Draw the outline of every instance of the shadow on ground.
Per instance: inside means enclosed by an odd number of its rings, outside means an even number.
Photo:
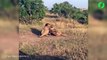
[[[24,53],[21,51],[19,51],[19,57],[20,55],[19,60],[65,60],[67,59],[56,56],[52,56],[44,55],[46,56],[34,55],[29,55],[25,53]]]
[[[36,35],[39,36],[41,35],[41,31],[35,28],[31,28],[31,32]]]

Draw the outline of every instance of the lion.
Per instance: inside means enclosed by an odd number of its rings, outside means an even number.
[[[56,29],[55,28],[52,24],[49,29],[49,33],[52,35],[57,36],[61,36],[63,34],[61,32]]]
[[[41,32],[41,36],[39,37],[47,36],[49,33],[50,24],[48,23],[46,23]]]

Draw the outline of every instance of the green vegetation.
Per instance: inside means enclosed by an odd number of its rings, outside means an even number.
[[[32,23],[34,19],[40,20],[41,19],[45,16],[45,6],[43,5],[43,1],[41,0],[19,0],[19,6],[20,10],[19,8],[20,12],[19,10],[20,14],[19,12],[20,22],[31,23]]]
[[[7,10],[17,5],[18,1],[19,0],[0,0],[0,9],[1,9]]]
[[[44,18],[46,10],[47,12],[48,10],[48,8],[47,7],[43,5],[43,1],[41,0],[20,0],[19,3],[20,10],[19,8],[20,12],[20,16],[19,14],[20,18],[20,22],[27,23],[31,23],[36,20],[40,20]],[[88,11],[86,10],[81,11],[81,10],[77,8],[72,6],[69,2],[65,1],[65,2],[59,4],[55,3],[53,6],[53,8],[49,11],[52,13],[58,14],[58,16],[62,16],[66,18],[72,18],[76,20],[78,20],[78,22],[83,23],[88,23],[87,16],[88,18]]]
[[[18,11],[17,13],[18,7],[17,8],[18,0],[0,0],[0,18],[11,18],[17,20],[18,16]]]
[[[88,23],[88,18],[87,20],[88,16],[88,11],[86,10],[82,10],[72,6],[69,2],[65,1],[65,2],[58,4],[56,3],[54,4],[52,10],[51,8],[51,12],[59,15],[60,16],[62,16],[66,18],[72,18],[79,21],[80,23]],[[82,21],[80,22],[80,21],[82,17]]]
[[[70,17],[74,10],[73,9],[72,5],[67,2],[65,2],[58,4],[56,3],[54,4],[52,10],[51,8],[51,12],[56,14],[56,12],[59,16],[63,16],[67,18]]]
[[[104,2],[107,6],[107,4],[106,0],[89,0],[89,12],[91,12],[91,14],[94,10],[101,9],[99,8],[98,7],[98,3],[100,2]],[[102,9],[100,10],[105,10],[106,8]]]
[[[19,22],[21,23],[32,24],[32,22],[36,22],[35,21],[43,19],[45,16],[45,14],[48,10],[49,9],[45,6],[44,5],[42,0],[0,0],[0,11],[3,13],[1,14],[0,15],[6,15],[6,16],[10,15],[14,16],[12,15],[15,11],[15,9],[18,10],[19,9]],[[69,2],[66,1],[58,4],[56,2],[53,6],[53,8],[49,11],[52,13],[58,14],[58,16],[62,16],[66,18],[70,18],[78,21],[79,23],[81,21],[83,23],[88,23],[87,16],[88,18],[88,11],[86,10],[82,10],[71,5]],[[19,5],[19,8],[15,8],[17,7],[15,6]],[[14,12],[13,10],[14,8]],[[18,15],[17,13],[16,15]]]
[[[106,15],[107,11],[107,0],[89,0],[89,13],[92,14],[99,10],[103,12],[104,14],[103,15],[99,14],[102,16],[104,15],[105,21],[107,18],[107,13]],[[105,4],[105,8],[101,9],[103,8],[98,8],[98,3],[100,2],[104,2]]]

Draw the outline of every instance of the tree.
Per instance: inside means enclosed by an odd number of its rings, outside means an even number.
[[[59,15],[60,16],[62,16],[66,18],[73,18],[73,19],[78,21],[79,22],[83,24],[84,23],[88,23],[88,11],[86,10],[81,11],[81,9],[77,8],[72,6],[69,2],[65,1],[65,2],[58,4],[56,3],[54,4],[52,10],[51,8],[51,12]]]
[[[70,13],[73,13],[71,12],[72,10],[72,5],[70,4],[66,1],[65,2],[58,4],[56,3],[54,4],[52,10],[51,8],[51,12],[59,15],[60,16],[66,17],[66,18],[70,16]]]
[[[32,23],[33,21],[43,19],[43,18],[45,15],[45,6],[43,5],[43,1],[41,0],[19,0],[19,6],[20,10],[19,8],[20,12],[19,10],[20,13],[19,18],[20,16],[20,22],[28,23]]]

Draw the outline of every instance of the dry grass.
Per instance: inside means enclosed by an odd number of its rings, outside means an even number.
[[[34,59],[38,60],[41,59],[39,60],[58,60],[60,58],[59,60],[83,60],[87,60],[88,55],[87,40],[87,26],[83,25],[80,24],[75,21],[76,22],[69,21],[71,20],[65,20],[63,17],[63,20],[59,21],[55,21],[55,18],[49,19],[51,18],[44,18],[42,21],[43,24],[41,25],[35,24],[27,26],[25,25],[20,25],[20,39],[21,37],[20,42],[20,51],[30,56],[30,59],[28,60],[36,60]],[[43,26],[46,22],[47,24],[47,22],[52,24],[61,31],[68,36],[64,37],[62,35],[61,37],[51,36],[49,36],[41,38],[37,37],[37,35],[32,33],[30,29],[31,27],[32,29],[32,27],[36,29],[41,30],[42,27],[40,26]],[[74,27],[73,23],[77,24]],[[75,27],[78,25],[79,25],[79,27]],[[43,57],[40,56],[45,56],[45,58]],[[54,58],[56,57],[58,57],[56,59]],[[53,59],[52,57],[53,57],[54,57]],[[68,25],[70,26],[67,26]]]
[[[17,41],[18,37],[16,30],[16,27],[18,22],[16,20],[12,20],[6,19],[8,18],[2,19],[0,17],[0,60],[18,60],[18,39]],[[10,21],[11,21],[11,22],[10,23]],[[15,58],[15,56],[16,56],[16,57]]]
[[[107,22],[97,20],[93,18],[90,16],[89,17],[89,24],[90,22],[88,32],[89,38],[88,36],[89,40],[88,38],[89,52],[89,60],[107,60],[107,56],[106,58],[107,54],[107,28],[105,23]]]

